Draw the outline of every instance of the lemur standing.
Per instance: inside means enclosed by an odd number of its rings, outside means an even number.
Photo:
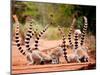
[[[87,19],[85,15],[84,17],[83,15],[84,23],[83,29],[81,37],[80,46],[77,50],[76,52],[79,57],[79,59],[83,62],[88,62],[89,60],[89,56],[87,52],[89,52],[86,50],[88,50],[84,45],[84,41],[87,29],[88,25]]]

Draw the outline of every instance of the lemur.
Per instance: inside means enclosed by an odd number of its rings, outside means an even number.
[[[60,27],[58,27],[58,31],[59,30],[61,34],[63,34],[62,40],[62,44],[60,44],[57,46],[48,50],[51,50],[48,52],[47,50],[48,56],[49,54],[52,60],[52,64],[57,64],[62,63],[60,61],[60,57],[64,54],[65,59],[67,62],[67,55],[66,57],[67,52],[66,54],[65,42],[66,44],[65,38],[66,40],[64,33],[62,33],[62,31]]]
[[[86,46],[83,46],[84,39],[87,28],[87,24],[88,26],[87,21],[87,19],[84,15],[83,18],[85,22],[82,33],[82,35],[81,32],[78,30],[75,32],[74,33],[75,37],[74,38],[75,43],[74,41],[74,45],[72,49],[74,52],[75,60],[77,57],[78,62],[84,62],[88,61],[89,57],[89,56],[85,47]],[[81,33],[81,42],[80,44],[78,43],[79,39],[79,37],[78,37]],[[70,40],[69,39],[69,41],[70,41]],[[72,57],[73,57],[73,56],[72,55]]]
[[[34,46],[36,47],[31,49],[31,50],[29,46],[29,40],[30,40],[30,37],[29,36],[31,36],[32,35],[31,30],[32,28],[29,28],[28,34],[30,35],[26,37],[29,37],[29,38],[26,38],[27,41],[28,41],[28,44],[26,43],[26,48],[28,48],[28,50],[30,50],[30,52],[34,51],[34,50],[37,50],[40,51],[43,55],[46,55],[45,57],[43,56],[43,58],[45,58],[46,62],[49,62],[49,60],[48,59],[50,59],[50,56],[45,54],[42,51],[39,50],[38,46],[39,40],[46,31],[47,30],[49,25],[46,26],[42,31],[39,32],[39,34],[35,37],[35,43]],[[50,60],[51,61],[51,60]]]
[[[25,50],[23,50],[23,48],[21,46],[19,38],[19,22],[16,15],[13,15],[14,21],[15,19],[16,27],[16,32],[15,39],[17,47],[20,52],[23,56],[26,56],[28,63],[29,61],[28,65],[35,64],[43,64],[43,62],[47,60],[47,61],[51,61],[51,57],[48,55],[47,55],[44,53],[38,50],[33,50],[32,52],[28,52]]]
[[[89,57],[88,53],[87,49],[88,51],[87,47],[84,46],[84,41],[87,29],[88,25],[87,18],[88,17],[84,16],[83,15],[84,23],[83,29],[81,37],[80,45],[76,52],[82,62],[88,62],[89,61]]]
[[[66,38],[64,33],[60,27],[59,30],[62,35],[63,39],[62,45],[63,51],[63,52],[65,59],[67,63],[72,62],[74,60],[76,62],[80,62],[80,61],[77,56],[74,52],[72,53],[68,53],[66,42]],[[71,45],[72,45],[72,44],[71,43]]]
[[[48,53],[51,57],[52,59],[52,64],[59,64],[60,63],[59,59],[61,55],[62,57],[63,51],[63,50],[59,44],[58,46],[54,48]]]

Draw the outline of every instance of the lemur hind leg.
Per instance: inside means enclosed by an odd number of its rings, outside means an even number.
[[[38,65],[39,63],[40,65],[43,60],[43,56],[42,58],[39,54],[39,51],[35,51],[37,50],[33,51],[33,52],[28,54],[27,56],[28,64],[26,65],[32,65],[37,64]]]
[[[79,58],[79,56],[77,56],[75,57],[77,62],[80,63],[81,63],[81,62]]]
[[[28,62],[27,65],[31,65],[35,64],[34,58],[33,60],[31,55],[30,55],[28,56],[27,57]]]

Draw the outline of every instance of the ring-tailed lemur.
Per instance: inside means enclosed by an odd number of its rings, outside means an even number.
[[[60,46],[60,44],[51,50],[51,52],[47,53],[51,56],[52,60],[52,64],[59,64],[60,62],[59,58],[60,60],[60,55],[61,57],[64,53],[65,60],[67,61],[67,55],[66,57],[67,52],[66,54],[66,48],[64,47],[66,47],[65,43],[66,43],[65,39],[66,41],[65,35],[62,31],[60,27],[58,27],[58,29],[63,36],[62,39],[62,44]]]
[[[64,33],[61,29],[60,27],[59,29],[60,33],[62,34],[63,40],[62,45],[64,57],[67,62],[68,63],[72,61],[73,60],[77,61],[75,62],[80,62],[77,56],[74,52],[70,54],[67,53],[68,49],[67,51],[66,44],[66,38]]]
[[[80,58],[81,61],[84,62],[88,62],[89,60],[89,56],[87,52],[89,51],[87,51],[88,49],[83,45],[84,43],[84,41],[87,30],[88,24],[87,17],[85,16],[83,16],[84,22],[83,31],[82,32],[81,39],[80,43],[81,41],[80,46],[77,50],[77,53]]]
[[[79,36],[77,32],[75,37],[75,47],[74,50],[75,50],[75,54],[77,54],[78,57],[81,62],[87,62],[89,58],[89,56],[87,52],[87,48],[85,46],[83,46],[83,43],[84,43],[84,38],[87,30],[87,25],[89,25],[87,24],[87,18],[85,16],[83,17],[85,22],[84,24],[83,31],[82,31],[82,35],[81,35],[81,42],[80,45],[78,43],[79,38],[78,37]],[[79,45],[79,46],[78,45]]]
[[[75,52],[73,49],[72,52],[69,53],[69,52],[67,52],[68,54],[67,54],[67,61],[69,64],[70,62],[80,62],[79,58],[78,58],[77,54]],[[73,47],[72,47],[71,50],[72,48],[75,48],[76,51],[78,47],[78,34],[76,32],[74,40],[76,41],[74,42]],[[68,50],[67,51],[68,51]]]
[[[65,38],[66,40],[65,35],[61,30],[62,29],[59,29],[60,31],[63,35],[62,34],[63,40],[63,47],[64,55],[65,59],[67,62],[68,63],[74,60],[74,61],[79,62],[81,61],[79,60],[77,55],[73,52],[74,53],[68,54],[67,51],[68,51],[66,47],[66,42]]]
[[[74,41],[75,39],[73,50],[72,49],[73,52],[69,54],[67,54],[68,63],[69,62],[74,62],[72,61],[80,63],[81,62],[87,62],[89,58],[87,51],[83,50],[83,47],[79,46],[78,41],[78,34],[76,32],[75,37]],[[85,49],[85,48],[84,47],[84,49]]]
[[[51,56],[52,60],[52,64],[59,64],[60,63],[59,59],[61,55],[62,57],[63,51],[63,50],[59,44],[58,46],[57,46],[51,50],[52,51],[48,54]]]
[[[30,25],[29,29],[27,34],[29,35],[26,35],[26,49],[30,52],[32,53],[32,50],[40,50],[38,48],[38,43],[41,36],[42,38],[42,36],[46,30],[47,30],[49,25],[46,26],[35,38],[35,47],[36,48],[32,49],[29,47],[29,42],[32,36],[32,25]],[[51,58],[48,56],[44,59],[47,60],[48,60],[47,57]],[[34,32],[33,36],[35,34],[35,30]],[[27,42],[28,42],[28,43],[27,44]],[[43,54],[43,53],[42,52],[42,54]]]
[[[71,60],[76,60],[78,62],[83,62],[84,60],[84,62],[88,61],[89,57],[88,53],[87,53],[86,49],[83,45],[85,33],[87,29],[87,18],[85,16],[83,17],[85,21],[85,25],[84,25],[82,33],[81,37],[81,41],[80,46],[78,42],[79,38],[78,36],[81,34],[81,32],[78,30],[74,32],[75,35],[74,42],[75,40],[73,48],[71,49],[73,49],[73,53],[71,54],[67,54],[68,63],[69,62],[71,62]],[[70,32],[70,34],[71,34],[71,33]],[[69,40],[70,42],[70,39]]]
[[[29,52],[25,51],[27,50],[23,50],[23,48],[21,46],[19,38],[19,23],[17,18],[16,15],[13,15],[13,17],[15,21],[17,26],[16,27],[16,33],[15,38],[16,44],[18,49],[22,55],[26,56],[27,60],[29,63],[28,62],[29,66],[31,64],[40,64],[47,60],[47,61],[51,61],[51,57],[50,56],[45,54],[42,52],[38,50],[35,50],[31,52],[33,53]]]

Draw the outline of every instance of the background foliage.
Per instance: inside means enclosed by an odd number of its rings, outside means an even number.
[[[56,30],[58,29],[56,27],[59,25],[64,28],[66,34],[68,33],[69,29],[70,26],[72,22],[73,16],[74,14],[75,16],[76,12],[79,12],[81,16],[85,16],[83,15],[87,16],[88,20],[89,27],[88,28],[88,34],[93,34],[95,37],[96,33],[95,35],[96,31],[96,6],[89,6],[79,5],[65,4],[61,4],[49,3],[29,2],[13,1],[12,4],[12,15],[15,14],[17,15],[22,26],[20,27],[24,27],[21,29],[25,28],[25,27],[27,28],[27,26],[25,26],[29,18],[31,18],[35,20],[36,25],[34,25],[35,28],[37,24],[38,30],[39,30],[43,29],[46,24],[50,24],[50,27],[48,31],[49,34],[46,35],[48,35],[47,37],[51,39],[56,39],[61,35],[56,35],[59,33],[57,32],[54,31]],[[22,32],[24,35],[26,31],[23,31],[25,30],[27,30],[25,29],[23,30],[22,31]],[[54,32],[55,32],[55,36],[54,33]]]

